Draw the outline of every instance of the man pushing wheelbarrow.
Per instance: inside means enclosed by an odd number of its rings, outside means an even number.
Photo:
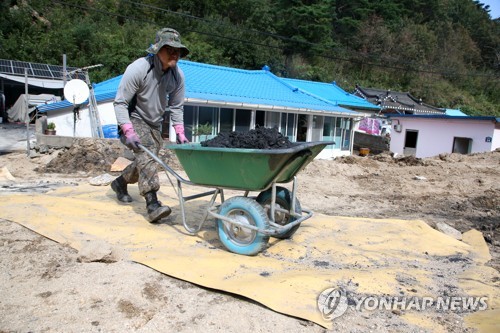
[[[171,112],[171,120],[176,133],[178,143],[189,143],[184,133],[183,112],[185,89],[185,80],[183,71],[177,66],[178,60],[190,52],[181,42],[180,35],[175,29],[165,28],[158,31],[156,35],[155,43],[147,49],[148,55],[136,60],[128,66],[120,82],[114,102],[114,107],[119,129],[121,141],[134,152],[135,160],[110,184],[120,202],[129,203],[133,201],[127,190],[127,185],[138,183],[140,195],[146,199],[147,217],[149,222],[154,223],[167,216],[171,213],[170,207],[161,205],[156,194],[160,187],[156,164],[150,156],[139,148],[139,144],[147,148],[157,154],[162,146],[161,125],[164,114],[168,108]]]
[[[315,158],[324,147],[334,142],[320,142],[294,143],[281,149],[259,149],[224,147],[203,147],[199,144],[190,144],[184,134],[183,109],[185,89],[183,72],[177,65],[178,60],[188,54],[188,49],[181,43],[179,34],[175,30],[167,28],[157,32],[155,44],[148,49],[149,55],[135,61],[127,67],[120,83],[114,103],[115,111],[123,143],[134,152],[135,159],[111,185],[119,201],[128,203],[133,201],[127,190],[127,184],[138,183],[140,194],[146,199],[147,219],[153,224],[172,213],[170,207],[161,205],[156,194],[160,187],[156,163],[160,164],[166,171],[177,179],[177,192],[183,225],[188,233],[194,235],[200,230],[209,216],[215,218],[220,241],[231,252],[246,255],[254,255],[266,248],[270,236],[280,239],[290,238],[297,230],[301,223],[312,216],[312,212],[302,207],[296,197],[296,174]],[[190,180],[184,179],[156,156],[162,146],[161,123],[167,107],[172,111],[171,120],[177,136],[177,145],[171,146]],[[185,202],[211,195],[203,218],[192,224],[187,222]],[[214,190],[189,196],[183,196],[182,185],[191,185],[214,188]],[[225,200],[224,189],[244,191],[243,195],[233,197]],[[292,182],[291,190],[276,184]],[[249,192],[258,192],[258,196],[250,196]],[[220,204],[215,203],[220,198]]]

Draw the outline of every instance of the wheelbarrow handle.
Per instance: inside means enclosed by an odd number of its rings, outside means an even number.
[[[177,180],[183,183],[193,185],[195,184],[185,179],[177,173],[163,161],[156,155],[144,146],[139,143],[136,145],[146,153],[158,163],[167,171],[173,175]]]

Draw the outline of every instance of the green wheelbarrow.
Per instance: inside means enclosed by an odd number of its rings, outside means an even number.
[[[187,232],[194,235],[200,230],[209,216],[216,218],[218,235],[221,242],[229,251],[244,255],[255,255],[265,249],[271,236],[280,239],[290,238],[297,230],[302,222],[310,218],[313,214],[310,210],[302,208],[296,196],[297,182],[296,174],[315,158],[326,146],[334,144],[331,140],[318,142],[298,143],[289,149],[274,149],[268,150],[256,149],[222,148],[203,147],[199,144],[170,145],[166,147],[174,151],[189,180],[183,178],[154,154],[142,145],[139,146],[166,170],[167,174],[173,175],[177,180],[177,194],[180,205],[183,224]],[[211,195],[211,199],[203,218],[195,227],[186,221],[185,202],[199,198]],[[183,184],[213,188],[214,190],[185,197],[181,189]],[[235,196],[225,200],[223,190],[240,190],[244,192],[242,196]],[[276,185],[293,182],[292,190]],[[249,192],[260,192],[257,196],[249,196]],[[217,197],[220,197],[220,204],[216,204]]]

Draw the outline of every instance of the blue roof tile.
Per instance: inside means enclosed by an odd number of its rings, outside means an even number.
[[[446,110],[445,113],[448,116],[462,116],[466,117],[469,116],[461,111],[462,110],[456,109],[444,109]]]
[[[374,110],[380,110],[380,107],[369,102],[364,99],[347,92],[338,86],[335,82],[327,83],[284,78],[283,80],[291,85],[320,97],[344,107]]]
[[[263,70],[246,70],[185,61],[178,63],[185,73],[186,79],[186,97],[212,101],[225,102],[244,103],[257,105],[278,106],[292,108],[298,108],[322,111],[343,112],[350,113],[350,111],[294,88],[286,84],[279,78],[267,71]]]

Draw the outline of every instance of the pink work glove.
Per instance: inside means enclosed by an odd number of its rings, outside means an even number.
[[[176,140],[178,144],[189,143],[189,141],[186,137],[184,131],[184,125],[182,124],[176,124],[178,125],[173,125],[176,135]]]
[[[121,142],[129,148],[135,152],[139,151],[139,146],[138,148],[137,144],[140,144],[140,140],[133,127],[131,123],[121,124],[121,129],[123,133],[123,135],[121,138]]]

